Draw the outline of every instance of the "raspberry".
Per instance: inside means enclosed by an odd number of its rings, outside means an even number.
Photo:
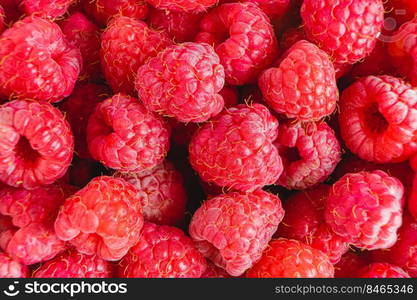
[[[28,274],[28,270],[26,266],[11,258],[6,254],[1,251],[0,252],[0,278],[26,278]]]
[[[300,41],[294,45],[284,54],[279,67],[267,69],[259,78],[259,86],[266,101],[276,112],[284,114],[287,118],[295,118],[302,121],[314,120],[318,120],[333,113],[336,107],[336,103],[338,99],[338,92],[333,64],[327,54],[312,44],[306,41]]]
[[[215,5],[218,0],[145,0],[149,3],[154,7],[160,9],[177,12],[181,12],[194,13],[194,14],[207,11],[210,7]]]
[[[5,13],[3,7],[0,4],[0,35],[5,29],[5,16],[6,18]]]
[[[417,175],[415,175],[413,181],[412,187],[411,188],[411,192],[410,196],[408,200],[408,208],[413,217],[417,220]]]
[[[343,140],[348,148],[362,159],[378,163],[399,162],[406,160],[417,150],[416,138],[417,134],[417,90],[400,79],[389,76],[369,76],[358,80],[344,91],[341,98],[339,121]]]
[[[122,94],[117,94],[99,103],[88,121],[87,134],[87,140],[90,152],[93,158],[97,159],[106,166],[124,172],[137,172],[152,168],[162,162],[168,151],[169,145],[169,129],[163,119],[149,111],[135,98]]]
[[[341,158],[341,151],[339,143],[333,130],[324,122],[310,123],[281,124],[279,128],[279,134],[277,140],[273,143],[276,145],[283,160],[284,170],[278,181],[279,184],[289,189],[305,189],[313,186],[326,180],[333,171]]]
[[[101,77],[99,55],[100,47],[100,32],[98,27],[87,19],[82,13],[76,12],[63,21],[61,28],[69,44],[79,49],[80,50],[83,62],[83,68],[79,76],[79,80],[96,79]]]
[[[100,258],[111,261],[118,260],[124,256],[130,248],[138,241],[143,224],[143,220],[141,203],[134,186],[119,178],[113,178],[105,176],[95,178],[85,187],[67,199],[61,209],[55,222],[55,230],[58,237],[65,241],[69,241],[80,253],[88,255],[98,254]]]
[[[278,239],[271,242],[261,258],[245,275],[249,278],[321,278],[332,278],[334,275],[334,270],[333,266],[328,259],[322,252],[300,242],[295,240],[283,239]]]
[[[0,60],[1,64],[0,73],[0,93],[9,98],[40,100],[44,100],[52,102],[58,102],[71,93],[81,69],[82,61],[79,50],[71,46],[66,40],[59,26],[47,20],[37,17],[31,16],[17,22],[3,33],[0,38]]]
[[[200,24],[200,31],[195,40],[198,42],[205,42],[211,45],[215,45],[215,49],[219,56],[222,64],[225,68],[226,82],[232,85],[241,85],[255,82],[260,72],[271,64],[278,54],[278,44],[271,24],[268,18],[258,6],[252,3],[227,3],[215,8],[205,15]]]
[[[202,274],[201,278],[231,278],[231,276],[225,271],[221,268],[218,267],[214,264],[208,261],[207,262],[207,266],[206,271]]]
[[[385,9],[388,13],[385,20],[385,24],[390,25],[391,22],[394,22],[393,25],[400,25],[407,21],[411,20],[416,16],[417,12],[417,3],[413,0],[390,0],[385,2]]]
[[[378,41],[374,49],[370,54],[370,55],[360,62],[353,67],[351,76],[355,78],[359,77],[363,77],[373,75],[384,75],[393,73],[392,67],[389,55],[388,56],[387,45],[382,41]]]
[[[34,14],[39,16],[53,18],[59,17],[65,13],[69,7],[76,0],[20,0],[20,6],[21,10],[28,15]]]
[[[95,22],[99,24],[100,26],[105,27],[112,17],[119,16],[124,16],[129,17],[135,19],[144,19],[148,14],[149,9],[149,5],[145,1],[141,0],[84,0],[84,7],[87,14],[93,18]]]
[[[278,121],[273,117],[265,106],[257,104],[251,106],[239,105],[224,111],[216,118],[201,127],[193,136],[189,146],[190,163],[204,181],[226,187],[244,191],[252,191],[258,188],[275,183],[281,174],[283,169],[281,159],[276,148],[271,142],[277,138]]]
[[[287,12],[290,7],[290,4],[291,0],[249,0],[246,2],[251,2],[257,4],[269,17],[273,19],[277,19],[283,17]]]
[[[12,218],[11,217],[0,214],[0,249],[6,250],[9,242],[18,228],[14,226],[12,222]]]
[[[41,185],[50,184],[63,176],[70,165],[73,154],[73,138],[70,127],[59,110],[48,103],[42,103],[17,100],[1,105],[0,110],[0,180],[9,185],[16,187],[22,187],[28,189],[32,189]]]
[[[365,258],[365,257],[361,255],[354,252],[348,252],[342,256],[340,261],[334,266],[335,268],[335,278],[353,278],[357,276],[357,272],[368,264],[368,262]]]
[[[204,272],[207,266],[206,262],[202,256],[196,249],[192,241],[178,228],[167,226],[160,226],[150,223],[145,223],[140,240],[135,246],[133,246],[119,264],[119,276],[123,278],[129,278],[133,277],[142,278],[199,278]]]
[[[402,208],[404,188],[400,181],[382,171],[377,170],[372,172],[349,173],[344,176],[333,185],[328,196],[325,212],[325,217],[327,222],[334,232],[340,236],[347,242],[357,247],[370,250],[389,248],[397,241],[397,230],[401,226]]]
[[[161,225],[175,225],[184,219],[185,208],[187,197],[186,192],[184,188],[182,175],[177,171],[171,162],[165,160],[165,162],[148,171],[136,173],[118,173],[114,176],[120,177],[135,186],[138,192],[138,196],[142,202],[144,219],[147,221]]]
[[[73,249],[69,249],[53,259],[45,263],[35,270],[32,277],[35,278],[107,278],[111,277],[111,267],[109,263],[103,260],[96,255],[90,256],[80,253]]]
[[[19,4],[18,1],[14,0],[0,0],[0,4],[4,10],[4,24],[8,26],[12,24],[18,20],[21,16],[22,14],[19,8]]]
[[[360,270],[359,270],[357,274],[358,278],[410,278],[410,277],[404,270],[397,266],[391,264],[385,263],[374,263],[367,266]]]
[[[382,0],[305,0],[301,8],[301,15],[304,23],[304,27],[308,37],[317,44],[332,57],[336,63],[346,64],[344,63],[352,64],[369,55],[375,46],[378,36],[381,31],[384,17],[384,9]]]
[[[251,193],[237,192],[233,192],[215,197],[205,201],[197,210],[192,218],[189,229],[190,234],[200,252],[212,261],[218,266],[224,269],[232,276],[240,276],[256,262],[260,259],[262,252],[267,246],[272,236],[276,230],[284,215],[280,199],[276,196],[260,190]]]
[[[135,94],[134,84],[138,68],[145,63],[147,59],[154,56],[160,51],[173,43],[164,32],[160,32],[152,29],[144,22],[127,17],[115,17],[108,25],[101,37],[101,45],[100,58],[104,76],[115,93],[120,92],[127,93],[131,95]]]

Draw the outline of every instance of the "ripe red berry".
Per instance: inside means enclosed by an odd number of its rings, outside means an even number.
[[[21,0],[19,4],[22,11],[27,15],[31,15],[33,14],[39,16],[53,18],[59,17],[65,13],[69,7],[76,0],[41,0],[43,1],[37,0]]]
[[[373,263],[359,270],[357,274],[358,278],[410,278],[409,274],[399,267],[388,263]]]

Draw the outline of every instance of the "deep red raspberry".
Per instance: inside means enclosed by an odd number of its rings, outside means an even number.
[[[119,277],[128,278],[134,277],[139,278],[199,278],[204,272],[207,267],[204,257],[198,252],[190,238],[186,236],[180,229],[168,226],[160,226],[150,223],[145,223],[139,242],[133,247],[129,251],[119,264]]]
[[[411,188],[411,192],[408,201],[408,208],[413,217],[417,220],[417,175],[415,175],[413,181],[412,187]]]
[[[359,270],[357,274],[358,278],[410,278],[409,274],[399,267],[388,263],[373,263]]]
[[[69,7],[76,0],[20,0],[20,6],[21,10],[27,15],[33,14],[39,16],[53,18],[59,17],[65,13]]]
[[[384,26],[387,31],[392,27],[397,28],[405,22],[410,20],[414,18],[417,14],[417,2],[413,0],[388,0],[390,1],[385,1],[384,6],[385,4],[385,10],[388,14],[385,19]]]
[[[348,64],[339,64],[335,63],[334,66],[336,75],[336,79],[339,79],[345,76],[347,76],[352,69],[352,66],[354,65]]]
[[[145,63],[147,59],[154,56],[160,51],[173,43],[165,33],[151,29],[146,23],[132,18],[122,16],[114,18],[109,24],[101,37],[101,47],[100,56],[102,69],[105,77],[114,92],[124,92],[135,96],[134,84],[138,68]]]
[[[7,247],[8,244],[11,239],[18,228],[13,225],[11,217],[0,214],[0,249],[6,251]]]
[[[19,1],[15,0],[0,0],[0,5],[3,7],[4,11],[4,19],[5,25],[9,26],[15,22],[20,18],[21,18],[22,14],[19,8]]]
[[[111,261],[118,260],[124,256],[130,248],[138,241],[143,224],[142,206],[136,190],[134,186],[119,178],[115,178],[104,176],[95,178],[85,187],[67,199],[61,209],[55,222],[55,231],[59,238],[70,243],[76,247],[78,251],[84,254],[91,255],[96,254],[103,259]]]
[[[137,173],[118,173],[114,176],[121,177],[136,187],[143,207],[144,220],[161,225],[175,225],[182,221],[184,217],[187,197],[183,182],[182,174],[177,171],[171,162],[166,161],[151,170]]]
[[[305,30],[301,27],[291,27],[285,31],[282,35],[280,40],[280,44],[283,50],[287,50],[293,46],[293,45],[302,40],[307,40]]]
[[[372,52],[382,27],[384,16],[384,9],[382,0],[305,0],[301,8],[301,13],[304,23],[304,28],[309,38],[317,44],[332,57],[336,63],[346,64],[344,63],[352,64],[367,56]]]
[[[71,249],[69,249],[53,259],[45,263],[35,270],[31,278],[109,278],[112,274],[112,269],[109,263],[103,260],[96,255],[88,256]]]
[[[271,242],[261,258],[246,274],[247,277],[252,278],[330,278],[334,276],[334,268],[325,254],[318,250],[314,249],[307,245],[295,240],[283,239],[278,239]]]
[[[0,74],[0,94],[11,99],[20,99],[43,100],[52,102],[56,102],[61,100],[72,92],[76,80],[80,72],[82,63],[80,51],[69,44],[66,40],[59,26],[45,19],[32,16],[17,22],[3,33],[0,38],[0,59],[1,63]]]
[[[203,122],[218,114],[223,109],[224,101],[222,97],[218,94],[224,85],[224,69],[220,62],[219,58],[212,47],[206,44],[188,42],[168,47],[138,69],[136,83],[136,87],[139,97],[147,108],[164,116],[170,117],[174,117],[181,122]]]
[[[169,148],[169,137],[170,131],[167,125],[163,119],[149,111],[135,98],[122,94],[117,94],[99,103],[96,107],[89,120],[87,130],[87,141],[91,156],[108,167],[124,172],[138,172],[152,168],[159,164],[164,160]]]
[[[284,165],[284,170],[277,183],[289,189],[305,189],[313,186],[326,180],[334,170],[341,159],[341,149],[334,131],[323,121],[316,123],[312,122],[304,123],[288,123],[280,125],[278,139],[273,143],[278,149]]]
[[[191,236],[195,242],[196,246],[203,255],[212,261],[218,266],[226,270],[231,276],[240,276],[256,262],[260,259],[262,252],[267,246],[282,219],[284,215],[280,199],[276,196],[260,190],[251,193],[237,192],[233,192],[225,194],[206,200],[194,214],[190,224],[189,231]]]
[[[278,131],[278,122],[264,105],[254,104],[250,106],[240,105],[224,111],[217,117],[201,127],[193,136],[189,146],[190,163],[204,181],[233,189],[252,191],[258,188],[275,183],[281,174],[283,169],[281,159],[276,148],[272,143],[276,139]]]
[[[72,160],[74,144],[73,138],[69,124],[65,120],[61,112],[48,103],[42,103],[17,100],[0,105],[0,180],[9,185],[29,189],[52,183],[63,176],[67,170]]]
[[[215,8],[205,15],[200,24],[200,31],[195,40],[198,42],[205,42],[214,46],[225,69],[227,83],[233,85],[241,85],[255,82],[260,72],[271,64],[278,54],[278,44],[271,24],[268,18],[258,6],[252,3],[227,3]]]
[[[353,78],[362,77],[373,75],[387,75],[393,73],[392,66],[388,52],[386,43],[382,41],[378,41],[373,51],[363,60],[357,64],[353,67],[351,75]]]
[[[268,104],[277,112],[283,114],[289,118],[295,118],[302,121],[313,120],[318,120],[333,113],[336,107],[336,103],[339,95],[336,83],[335,72],[333,65],[328,55],[313,44],[306,41],[299,41],[294,45],[284,54],[278,67],[268,69],[259,77],[259,87]]]
[[[28,274],[28,270],[26,266],[13,259],[7,255],[7,254],[1,251],[0,252],[0,278],[26,278]]]
[[[218,0],[145,0],[149,3],[154,7],[160,9],[177,12],[181,12],[194,13],[194,14],[207,11],[210,7],[215,5]]]
[[[399,162],[406,160],[417,150],[417,90],[407,83],[397,78],[389,76],[369,76],[358,80],[343,92],[340,103],[340,111],[339,120],[342,137],[346,145],[353,153],[366,160],[378,163]]]
[[[362,255],[354,252],[349,252],[342,256],[340,261],[334,266],[335,268],[335,278],[353,278],[357,276],[357,272],[368,264],[369,264],[368,260]]]
[[[230,108],[237,105],[239,101],[239,92],[236,86],[226,86],[228,85],[224,86],[222,90],[220,90],[219,94],[223,97],[224,103],[225,108]]]
[[[135,19],[143,19],[147,17],[149,9],[149,5],[143,0],[84,0],[84,8],[87,14],[93,18],[95,22],[99,24],[100,26],[105,27],[112,17],[120,16],[124,16],[129,17]]]
[[[226,271],[219,267],[209,261],[207,261],[207,266],[206,271],[202,274],[201,278],[230,278],[233,277],[229,275]]]
[[[334,232],[340,236],[347,242],[357,247],[370,250],[389,248],[397,241],[397,230],[401,225],[404,188],[400,181],[382,171],[379,170],[371,172],[348,173],[333,185],[328,196],[325,212],[326,221]]]
[[[6,22],[5,17],[6,19],[5,12],[2,6],[0,4],[0,34],[4,31],[6,26]]]
[[[259,6],[269,17],[273,19],[277,19],[283,17],[287,12],[290,7],[290,4],[291,0],[247,0],[247,2],[252,2],[259,5]],[[243,1],[240,2],[244,2],[244,0]]]

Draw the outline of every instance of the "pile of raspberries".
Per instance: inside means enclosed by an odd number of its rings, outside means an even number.
[[[126,278],[131,277],[215,278],[316,277],[405,278],[417,276],[417,2],[409,0],[0,0],[0,277]]]

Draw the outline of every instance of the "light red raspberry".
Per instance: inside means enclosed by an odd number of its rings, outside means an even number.
[[[13,26],[5,31],[0,38],[0,59],[1,63],[0,74],[0,94],[11,99],[19,99],[42,100],[53,102],[58,102],[71,93],[82,66],[82,61],[80,51],[69,44],[65,38],[59,26],[52,22],[38,17],[30,16],[13,24]]]
[[[305,0],[301,8],[301,14],[304,24],[304,28],[307,34],[308,38],[314,42],[330,55],[335,62],[341,64],[352,64],[369,55],[375,46],[378,36],[381,31],[384,17],[384,9],[382,0]]]
[[[353,278],[357,276],[357,272],[364,267],[369,264],[368,260],[365,256],[360,253],[350,251],[343,255],[338,263],[334,265],[335,271],[335,278]]]
[[[208,266],[203,256],[198,252],[190,238],[186,236],[180,229],[169,226],[161,226],[146,222],[143,229],[139,242],[129,250],[127,254],[120,262],[118,268],[119,276],[123,278],[200,278]]]
[[[72,132],[69,125],[60,111],[48,103],[43,103],[17,100],[0,105],[0,180],[8,185],[30,189],[43,185],[51,184],[64,175],[68,168],[72,160],[74,144]]]
[[[87,129],[87,141],[91,156],[108,167],[124,172],[137,172],[152,168],[159,164],[164,160],[169,148],[169,139],[170,131],[167,125],[163,119],[155,114],[149,111],[135,98],[122,94],[117,94],[99,103],[89,118]]]
[[[282,162],[277,150],[273,143],[278,133],[278,122],[264,105],[254,104],[250,106],[240,105],[224,111],[217,117],[201,127],[193,136],[189,146],[190,163],[204,181],[217,184],[218,186],[245,191],[252,191],[258,188],[275,183],[283,171]]]
[[[194,13],[194,14],[207,11],[210,7],[215,5],[219,0],[145,0],[149,3],[154,7],[160,9],[177,12],[181,12]]]
[[[397,239],[397,231],[402,222],[404,188],[400,181],[382,171],[377,170],[372,172],[349,173],[344,176],[334,184],[330,190],[327,200],[325,215],[326,221],[334,232],[340,236],[347,242],[359,248],[371,250],[388,248],[394,245]]]
[[[101,64],[105,78],[115,93],[122,92],[132,95],[136,95],[134,86],[138,68],[150,58],[156,55],[160,51],[173,43],[164,32],[154,30],[145,23],[141,21],[127,17],[121,16],[113,19],[108,25],[101,37],[101,47],[100,56]]]
[[[409,274],[399,267],[388,263],[373,263],[359,270],[356,276],[359,278],[410,278]]]
[[[271,242],[261,258],[245,275],[249,278],[330,278],[334,277],[334,268],[324,253],[298,241],[286,239],[278,239]]]
[[[19,5],[20,9],[27,15],[32,15],[32,14],[43,17],[56,18],[64,14],[72,3],[76,0],[20,0]]]
[[[0,252],[0,278],[26,278],[28,274],[28,270],[26,266],[13,259],[5,253],[1,251]]]
[[[267,246],[282,219],[284,215],[280,199],[276,196],[260,190],[258,190],[250,193],[240,192],[232,192],[227,194],[223,194],[205,201],[197,210],[193,216],[189,228],[189,232],[200,252],[218,266],[224,269],[232,276],[240,276],[256,262],[260,259],[262,252]]]
[[[80,253],[88,255],[96,254],[101,258],[105,260],[113,261],[121,259],[127,252],[139,239],[143,223],[142,206],[136,190],[134,186],[119,178],[113,178],[105,176],[95,178],[85,187],[67,199],[61,209],[55,222],[55,232],[59,238],[72,244]]]
[[[258,76],[261,71],[270,66],[279,53],[278,44],[271,24],[268,17],[265,14],[256,4],[250,3],[226,3],[215,8],[205,15],[200,24],[200,31],[195,40],[198,42],[205,42],[214,46],[225,69],[226,79],[227,83],[233,85],[242,85],[256,82]]]

